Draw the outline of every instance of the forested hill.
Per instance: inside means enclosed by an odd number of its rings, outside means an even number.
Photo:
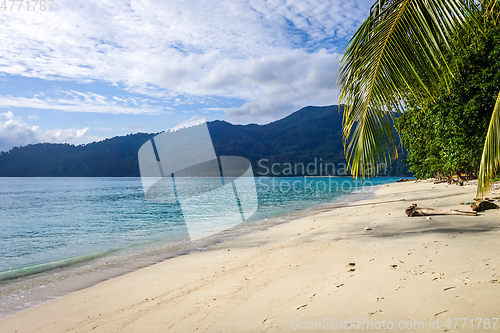
[[[256,175],[263,175],[267,171],[264,167],[269,167],[274,163],[278,163],[274,170],[281,172],[288,162],[293,165],[300,163],[306,164],[317,161],[319,169],[319,163],[345,163],[342,139],[342,115],[337,106],[317,107],[310,106],[297,111],[285,118],[265,125],[234,125],[224,121],[207,122],[217,156],[243,156],[251,161]],[[137,133],[83,145],[57,144],[42,143],[13,148],[10,152],[0,154],[0,177],[133,177],[140,176],[137,155],[139,148],[155,134]],[[390,166],[388,175],[399,176],[407,175],[406,166],[401,161]]]

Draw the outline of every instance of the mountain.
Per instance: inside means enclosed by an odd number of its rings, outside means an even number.
[[[265,125],[234,125],[224,121],[213,121],[207,123],[216,154],[220,156],[243,156],[251,161],[256,175],[288,175],[293,168],[293,176],[307,174],[307,165],[311,164],[309,171],[314,171],[312,163],[316,165],[316,174],[324,174],[338,173],[345,161],[342,138],[342,114],[337,106],[316,107],[310,106],[301,109],[282,119]],[[0,177],[135,177],[140,176],[137,153],[142,145],[157,134],[137,133],[82,145],[58,144],[43,143],[14,148],[10,151],[0,153]],[[398,176],[408,175],[407,168],[403,162],[397,160],[389,169],[387,175]],[[332,173],[332,164],[328,165],[328,172],[323,171],[326,163],[334,163],[336,171]],[[275,163],[273,174],[270,168]]]

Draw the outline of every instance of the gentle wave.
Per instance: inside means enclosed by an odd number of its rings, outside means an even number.
[[[28,276],[40,273],[59,268],[62,268],[81,263],[104,257],[108,255],[117,251],[119,251],[115,249],[77,256],[72,257],[39,264],[31,265],[19,268],[12,269],[0,272],[0,282]]]

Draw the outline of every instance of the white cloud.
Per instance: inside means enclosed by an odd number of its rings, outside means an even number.
[[[33,120],[38,120],[39,119],[37,115],[28,115],[28,119]]]
[[[101,128],[97,128],[97,130],[107,132],[112,132],[113,130],[112,128],[100,127]]]
[[[9,111],[5,113],[1,113],[0,116],[0,118],[3,117],[9,120],[12,120],[14,118],[14,114],[10,111]]]
[[[11,111],[7,111],[9,112],[0,114],[0,151],[6,151],[10,150],[13,146],[19,146],[37,142],[37,138],[40,132],[38,126],[30,126],[25,123],[23,123],[21,119],[17,119]]]
[[[227,108],[226,113],[230,121],[237,122],[255,122],[262,123],[272,121],[284,116],[302,107],[309,105],[328,105],[338,103],[338,92],[336,88],[336,81],[338,69],[338,54],[325,52],[323,49],[310,55],[298,50],[285,55],[262,58],[257,61],[251,60],[240,66],[227,66],[225,71],[222,75],[214,76],[212,82],[217,82],[229,80],[233,77],[239,77],[241,82],[250,86],[259,87],[246,97],[249,101],[241,107]]]
[[[225,109],[220,107],[215,107],[213,108],[206,108],[202,109],[203,113],[217,112],[221,112],[225,111]]]
[[[172,129],[175,131],[180,129],[194,126],[206,123],[206,122],[205,118],[201,116],[196,115],[185,121],[179,123]]]
[[[86,127],[80,130],[76,129],[65,129],[67,130],[59,129],[49,130],[45,132],[41,138],[41,141],[46,142],[70,142],[74,140],[82,137],[88,131],[89,127]]]
[[[81,129],[69,129],[65,130],[61,129],[57,129],[49,130],[44,133],[41,132],[38,126],[30,126],[23,122],[22,118],[13,116],[15,115],[10,111],[0,114],[0,151],[7,151],[16,146],[23,146],[30,144],[41,142],[71,142],[82,137],[88,131],[88,127]]]
[[[69,112],[84,112],[101,113],[124,114],[158,114],[168,112],[168,108],[157,106],[152,106],[143,100],[138,102],[134,99],[109,99],[104,96],[90,92],[84,93],[72,90],[68,91],[60,91],[65,97],[59,98],[47,97],[43,99],[38,97],[26,98],[27,97],[0,96],[0,108],[4,107],[19,107],[39,109],[48,109],[59,110]]]
[[[201,2],[197,0],[173,1],[137,0],[117,1],[113,0],[85,1],[60,0],[54,3],[51,11],[38,15],[22,11],[13,15],[4,15],[0,35],[0,72],[47,79],[65,79],[83,82],[98,80],[125,87],[129,91],[147,95],[177,104],[202,102],[213,96],[227,97],[247,100],[245,106],[229,111],[228,116],[239,121],[261,121],[254,115],[261,114],[267,119],[275,118],[288,107],[295,108],[304,104],[336,103],[336,94],[332,89],[338,61],[336,57],[346,39],[367,16],[372,0],[249,0],[225,0]],[[140,104],[125,106],[119,97],[109,99],[96,94],[71,91],[81,102],[70,102],[66,100],[22,99],[17,103],[28,107],[57,109],[67,111],[106,112],[114,100],[117,104],[110,109],[115,113],[142,113]],[[156,108],[148,107],[145,113],[158,112]],[[303,91],[295,98],[295,92]],[[278,109],[265,109],[272,106]]]

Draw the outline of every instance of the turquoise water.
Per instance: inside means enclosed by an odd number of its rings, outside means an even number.
[[[151,203],[144,199],[140,179],[104,178],[0,178],[0,237],[2,245],[0,249],[0,281],[8,277],[5,271],[31,265],[44,264],[85,255],[103,253],[134,245],[162,239],[177,238],[181,231],[182,217],[179,207],[172,205],[163,205]]]
[[[0,287],[10,284],[9,291],[1,293],[5,307],[0,309],[0,315],[11,312],[12,308],[21,309],[28,303],[37,301],[27,296],[23,299],[16,295],[16,283],[29,278],[38,287],[44,283],[53,283],[54,279],[50,272],[57,272],[59,277],[64,269],[84,263],[100,262],[99,257],[111,263],[111,258],[122,258],[114,264],[85,266],[85,275],[95,269],[101,271],[115,267],[126,267],[133,258],[140,257],[142,261],[147,255],[148,245],[182,244],[183,251],[190,251],[188,234],[180,206],[176,204],[161,204],[149,202],[145,198],[140,178],[0,178]],[[395,181],[397,178],[374,178],[364,183],[346,178],[312,178],[255,178],[259,207],[257,211],[245,224],[249,225],[264,220],[280,217],[281,222],[289,214],[336,200],[347,200],[352,192],[367,192],[373,186]],[[159,250],[149,251],[157,256],[152,262],[176,255],[163,248],[164,253],[158,256]],[[210,204],[212,210],[224,211],[225,205],[216,201]],[[36,277],[45,271],[44,279],[41,283]],[[23,295],[30,294],[30,287],[24,287]],[[205,179],[194,179],[202,185]],[[43,297],[55,297],[48,292]],[[196,243],[194,247],[199,249],[202,245]],[[7,293],[13,297],[5,299]],[[73,272],[72,277],[81,273]],[[223,239],[213,240],[220,243]],[[123,252],[128,256],[120,257]],[[52,290],[58,290],[56,285]]]

